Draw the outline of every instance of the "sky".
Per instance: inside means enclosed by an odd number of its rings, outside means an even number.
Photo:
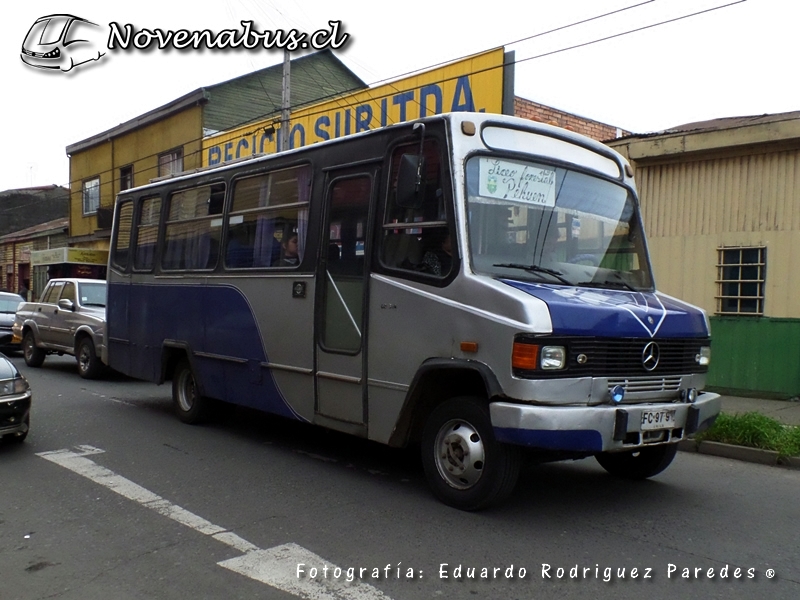
[[[281,50],[213,51],[111,51],[100,61],[63,73],[31,68],[20,60],[21,44],[35,19],[52,14],[73,14],[108,28],[111,23],[161,31],[241,29],[240,21],[253,20],[254,29],[310,32],[329,28],[329,21],[340,21],[339,31],[350,36],[335,53],[364,83],[377,84],[502,45],[516,56],[515,95],[637,133],[655,132],[686,123],[724,117],[768,114],[800,110],[796,65],[800,3],[793,0],[547,0],[494,0],[490,2],[411,0],[367,3],[362,0],[196,0],[191,2],[152,0],[119,3],[91,0],[16,2],[5,9],[4,35],[0,36],[0,71],[3,75],[2,112],[5,135],[0,145],[0,190],[69,183],[69,165],[65,147],[109,129],[194,90],[282,62]],[[620,12],[571,26],[614,11]]]

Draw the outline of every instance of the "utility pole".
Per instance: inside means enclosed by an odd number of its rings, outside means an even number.
[[[282,84],[282,112],[281,117],[280,140],[281,142],[280,147],[282,151],[288,150],[290,146],[290,107],[291,103],[290,86],[290,55],[288,50],[284,49],[283,71]]]

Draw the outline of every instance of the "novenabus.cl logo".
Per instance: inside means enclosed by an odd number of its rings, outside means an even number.
[[[54,14],[38,18],[32,25],[23,42],[20,56],[22,61],[32,67],[66,72],[80,65],[101,59],[106,53],[104,28],[83,18],[66,14]]]

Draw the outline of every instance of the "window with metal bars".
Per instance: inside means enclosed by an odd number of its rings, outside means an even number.
[[[717,314],[734,315],[764,315],[764,292],[766,265],[766,247],[746,247],[726,248],[718,248],[717,277],[718,292],[717,299]]]

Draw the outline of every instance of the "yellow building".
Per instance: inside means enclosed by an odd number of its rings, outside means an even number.
[[[709,373],[709,385],[723,391],[788,397],[800,395],[800,278],[795,276],[794,267],[800,263],[800,112],[721,119],[681,126],[655,134],[629,136],[606,143],[627,156],[634,166],[658,289],[703,307],[711,317],[713,359]]]
[[[172,173],[199,168],[202,164],[201,145],[205,136],[276,114],[274,99],[281,97],[283,65],[279,64],[228,81],[198,89],[171,102],[104,132],[68,146],[66,150],[70,160],[70,241],[72,246],[90,249],[108,250],[114,199],[119,191]],[[291,60],[292,102],[294,106],[303,106],[330,96],[366,87],[364,83],[328,50]]]

